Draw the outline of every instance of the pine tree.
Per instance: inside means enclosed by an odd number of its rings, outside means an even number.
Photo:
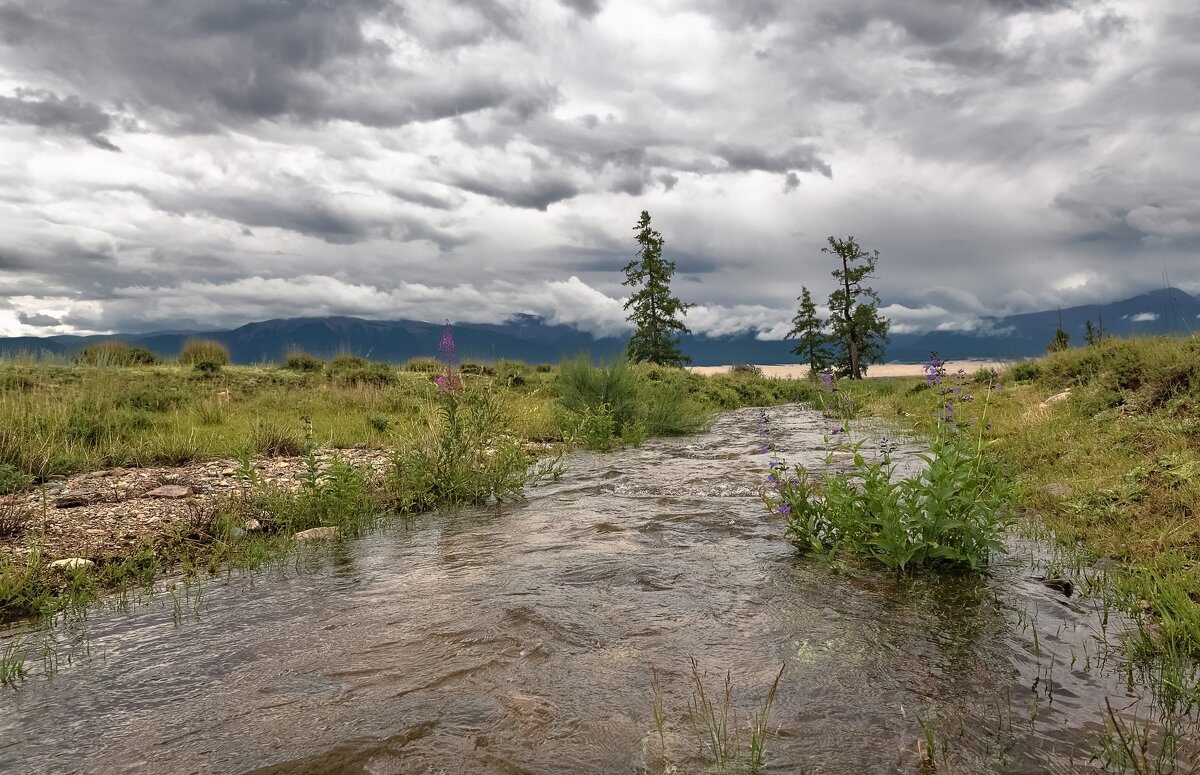
[[[622,283],[637,289],[623,306],[627,310],[633,309],[626,318],[637,327],[627,346],[628,358],[634,362],[648,362],[663,365],[680,366],[692,360],[680,352],[677,334],[691,333],[679,318],[693,305],[685,304],[670,294],[669,284],[675,270],[675,262],[662,259],[663,240],[660,233],[652,228],[649,212],[642,211],[640,219],[634,230],[638,232],[636,240],[639,245],[638,257],[623,267],[627,279]]]
[[[860,379],[864,376],[867,364],[882,361],[884,354],[884,344],[890,341],[888,335],[890,321],[878,313],[879,297],[873,289],[862,284],[864,280],[873,277],[879,257],[877,249],[870,253],[860,248],[852,235],[843,241],[831,235],[828,239],[829,247],[822,248],[822,252],[838,256],[842,267],[831,272],[840,287],[830,295],[828,305],[832,313],[830,338],[836,349],[834,360],[839,376]]]
[[[1058,324],[1053,338],[1047,346],[1048,353],[1064,351],[1070,349],[1070,336],[1068,332],[1063,329],[1061,309],[1058,309]]]
[[[829,338],[824,332],[824,322],[820,319],[808,288],[802,285],[802,295],[797,299],[800,303],[797,313],[793,320],[793,328],[785,336],[786,340],[795,338],[799,340],[792,352],[805,358],[810,366],[810,376],[826,370],[831,364],[833,355],[829,346]]]

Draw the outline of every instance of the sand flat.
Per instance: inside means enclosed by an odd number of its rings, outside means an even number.
[[[887,363],[889,364],[873,364],[868,367],[866,376],[870,378],[879,377],[899,377],[924,376],[923,364]],[[809,372],[807,364],[788,364],[758,365],[765,377],[776,378],[805,378]],[[991,360],[960,360],[958,361],[947,361],[945,366],[947,373],[954,373],[960,368],[971,374],[981,368],[991,368],[998,371],[1006,368],[1011,362]],[[687,367],[693,372],[704,375],[724,373],[732,369],[730,364],[720,366],[701,366]]]

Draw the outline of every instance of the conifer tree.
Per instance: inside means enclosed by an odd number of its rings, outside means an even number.
[[[828,336],[824,332],[824,322],[820,319],[808,288],[802,285],[802,295],[797,299],[800,303],[797,313],[793,320],[793,328],[785,335],[786,339],[798,339],[797,345],[793,348],[792,352],[805,358],[810,368],[810,377],[825,370],[832,364],[832,353],[830,349]]]
[[[670,282],[675,270],[675,263],[662,258],[663,240],[661,234],[652,228],[649,212],[643,210],[639,221],[634,228],[639,246],[638,257],[623,267],[627,279],[622,283],[636,289],[623,307],[631,311],[626,318],[637,327],[626,348],[631,362],[648,362],[661,365],[680,366],[692,360],[680,352],[677,334],[691,333],[679,318],[693,305],[685,304],[670,293]]]
[[[853,235],[842,241],[831,235],[828,239],[829,247],[822,248],[822,252],[837,256],[842,266],[831,273],[840,286],[829,297],[828,305],[832,315],[830,339],[836,349],[834,361],[839,375],[853,379],[860,379],[864,376],[867,364],[882,361],[884,354],[884,344],[890,341],[888,335],[890,321],[878,313],[879,297],[873,289],[863,285],[863,281],[873,277],[879,257],[878,249],[870,253],[858,246]]]

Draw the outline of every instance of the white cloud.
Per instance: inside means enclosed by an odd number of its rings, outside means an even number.
[[[1133,314],[1129,319],[1133,322],[1150,322],[1158,320],[1160,317],[1159,313],[1147,312]]]

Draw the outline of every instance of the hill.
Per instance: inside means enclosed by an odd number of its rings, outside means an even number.
[[[443,324],[409,320],[379,321],[349,317],[277,319],[247,324],[232,330],[203,332],[160,332],[138,335],[23,337],[0,339],[0,354],[41,353],[69,356],[88,343],[119,338],[167,357],[174,357],[188,338],[201,337],[219,341],[229,349],[234,363],[279,362],[294,348],[325,357],[347,352],[383,361],[401,362],[417,356],[435,356]],[[1200,323],[1200,300],[1178,289],[1165,289],[1110,303],[984,319],[975,332],[949,331],[894,335],[886,353],[890,362],[920,362],[933,350],[956,360],[975,358],[1016,359],[1043,355],[1060,319],[1074,344],[1082,344],[1087,321],[1103,326],[1105,331],[1121,337],[1167,333],[1190,334]],[[550,324],[536,316],[518,315],[501,324],[455,324],[453,330],[460,357],[471,360],[517,359],[532,363],[553,362],[586,350],[596,357],[610,357],[622,351],[625,339],[614,337],[597,338],[568,326]],[[791,341],[762,341],[747,333],[728,337],[685,336],[680,345],[697,366],[747,362],[767,364],[795,362]]]

